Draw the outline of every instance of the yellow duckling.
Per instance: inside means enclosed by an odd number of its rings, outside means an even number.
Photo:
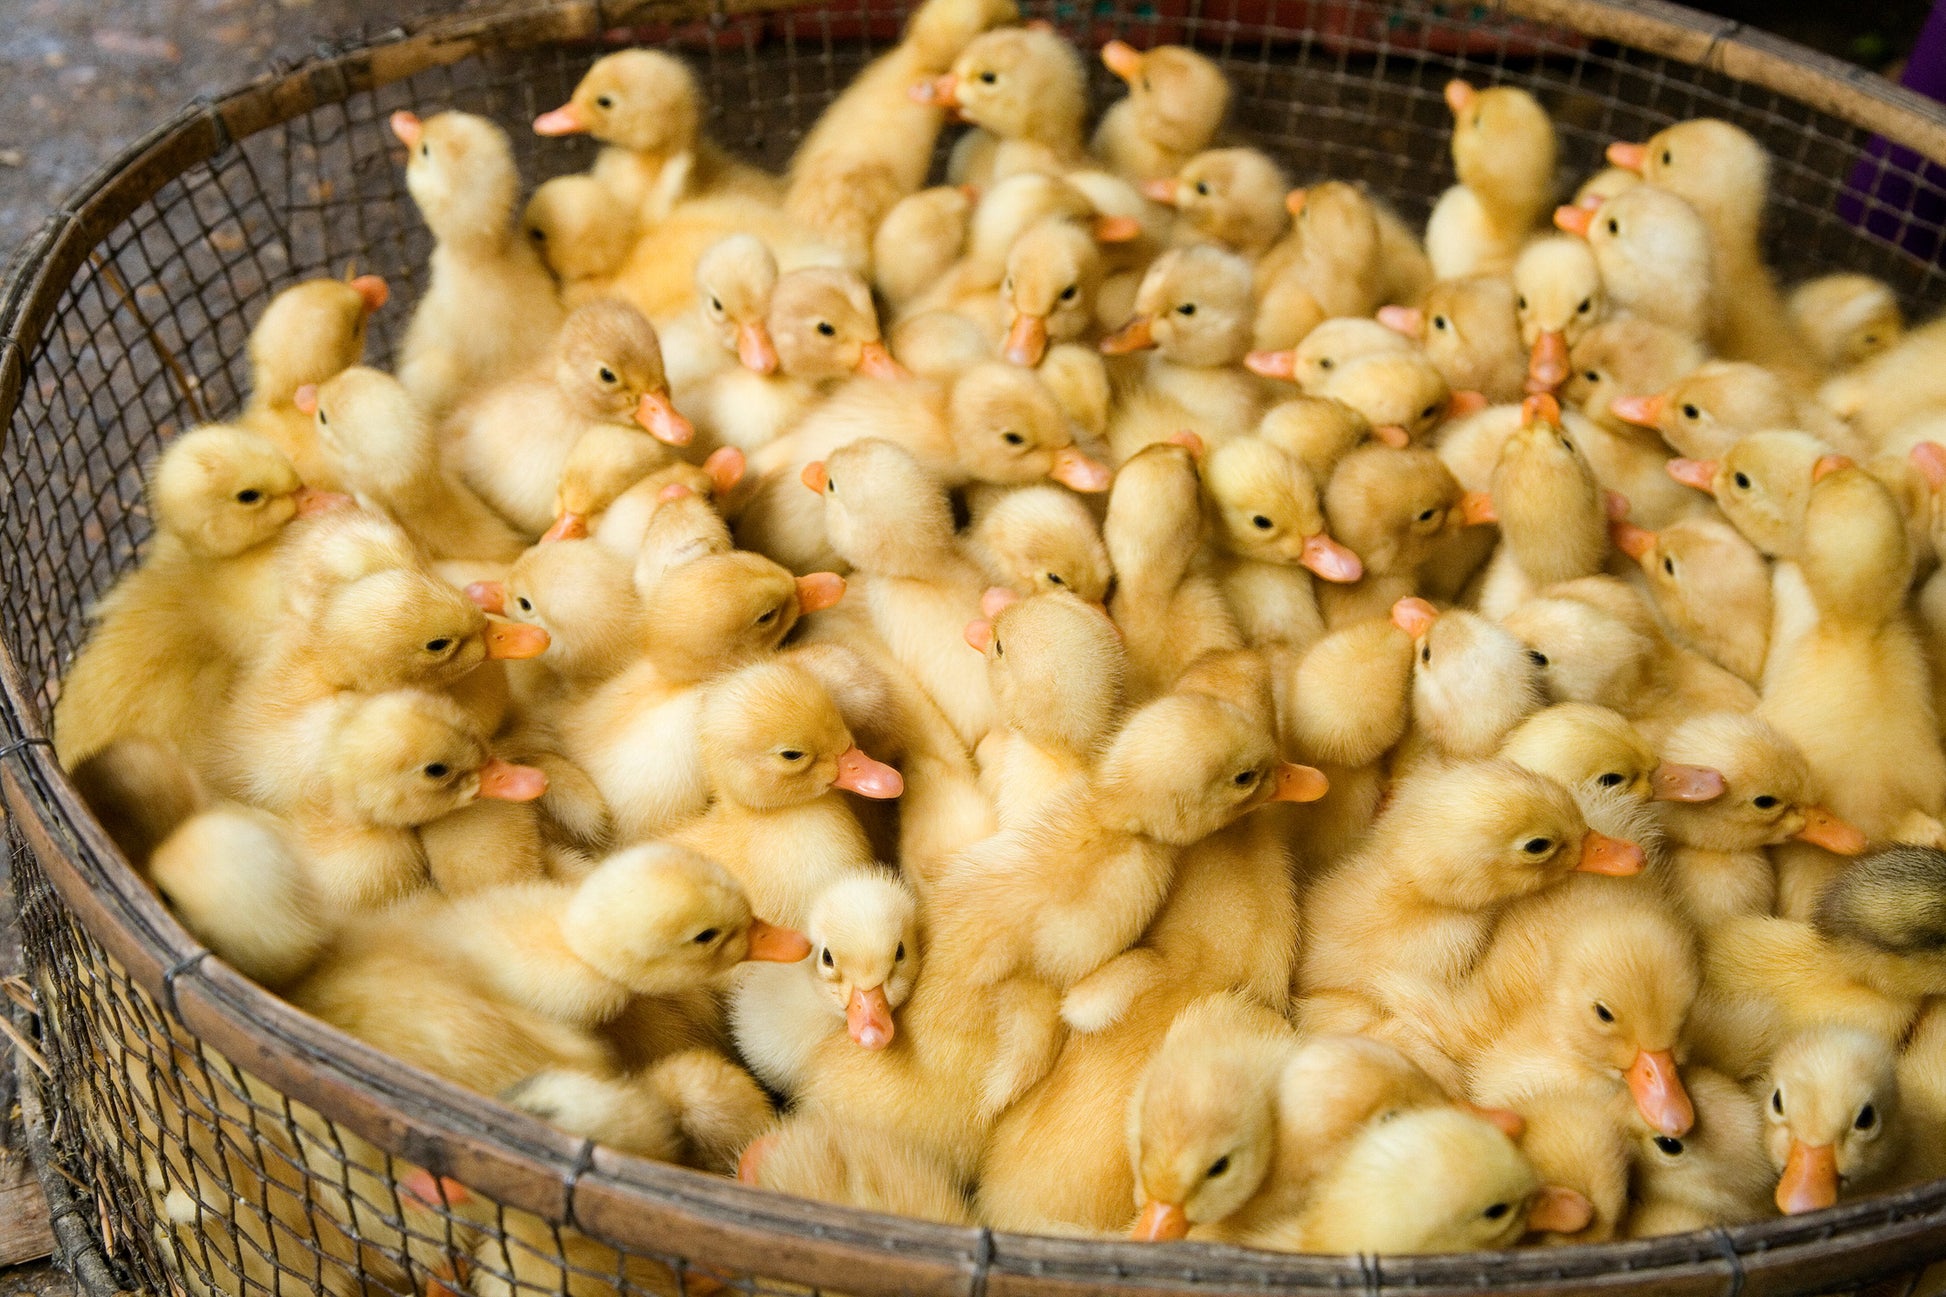
[[[557,283],[562,302],[569,310],[603,294],[623,266],[638,233],[635,212],[596,178],[585,173],[553,177],[536,187],[521,215],[521,231]]]
[[[1400,771],[1410,769],[1413,759],[1430,754],[1463,759],[1493,756],[1514,726],[1546,703],[1540,665],[1519,638],[1498,624],[1460,608],[1441,612],[1423,600],[1409,599],[1395,606],[1391,620],[1413,637],[1412,734],[1398,762]]]
[[[1212,60],[1181,45],[1162,45],[1143,52],[1122,41],[1113,39],[1100,50],[1102,63],[1128,86],[1128,94],[1104,112],[1089,147],[1092,154],[1118,175],[1138,184],[1177,176],[1190,159],[1207,148],[1224,121],[1231,100],[1228,79]]]
[[[1818,392],[1820,403],[1833,411],[1866,442],[1876,446],[1895,429],[1934,409],[1946,393],[1937,374],[1941,344],[1946,341],[1946,327],[1936,320],[1904,334],[1898,342],[1880,354],[1828,379]]]
[[[1555,209],[1554,224],[1565,231],[1586,241],[1598,268],[1602,290],[1610,308],[1650,320],[1698,342],[1711,336],[1717,309],[1709,229],[1693,207],[1679,195],[1651,185],[1638,185],[1610,198],[1597,207],[1568,206]]]
[[[1285,206],[1294,217],[1291,232],[1265,253],[1256,266],[1257,315],[1253,327],[1253,345],[1261,351],[1293,347],[1323,320],[1344,316],[1369,316],[1387,295],[1384,228],[1377,205],[1362,191],[1344,182],[1328,181],[1288,193]]]
[[[316,442],[311,419],[294,406],[295,393],[304,385],[320,383],[362,360],[368,318],[388,301],[389,290],[383,279],[368,274],[346,282],[328,279],[309,280],[277,293],[253,327],[246,345],[251,369],[251,395],[237,421],[237,426],[262,437],[285,454],[305,484],[319,490],[337,489],[328,462]]]
[[[1412,350],[1411,341],[1401,332],[1372,319],[1348,316],[1324,320],[1305,334],[1297,345],[1278,350],[1256,350],[1246,357],[1246,366],[1263,377],[1286,379],[1295,382],[1303,393],[1315,395],[1350,362],[1377,353],[1403,353]]]
[[[767,321],[779,272],[776,258],[768,244],[754,233],[730,234],[703,251],[695,266],[696,309],[675,318],[657,332],[671,389],[687,398],[690,390],[730,368],[732,361],[758,376],[774,374],[779,362]]]
[[[1502,541],[1482,581],[1479,608],[1487,616],[1501,618],[1548,586],[1601,572],[1609,550],[1606,501],[1592,467],[1562,425],[1564,418],[1552,395],[1531,396],[1523,406],[1521,425],[1503,444],[1486,499],[1476,494],[1463,501],[1463,511],[1469,520],[1497,522]]]
[[[1297,396],[1280,401],[1266,410],[1256,429],[1258,436],[1297,457],[1317,479],[1328,481],[1336,466],[1350,451],[1365,444],[1372,437],[1372,429],[1363,415],[1336,398],[1317,396]]]
[[[745,1152],[738,1177],[754,1187],[942,1224],[969,1227],[976,1224],[957,1179],[941,1161],[891,1131],[816,1114],[794,1113],[779,1129],[760,1138]]]
[[[1009,491],[977,513],[965,536],[970,553],[980,563],[991,585],[1005,586],[1021,597],[1064,590],[1089,603],[1104,604],[1113,576],[1096,517],[1075,493],[1052,486],[1028,486]]]
[[[1758,1100],[1726,1075],[1708,1068],[1690,1067],[1684,1079],[1696,1113],[1696,1125],[1682,1137],[1669,1136],[1643,1124],[1638,1124],[1626,1231],[1630,1238],[1646,1238],[1734,1224],[1766,1214],[1774,1176],[1764,1150],[1764,1128]]]
[[[896,314],[902,312],[951,270],[966,248],[978,191],[971,186],[939,185],[906,196],[887,213],[872,237],[873,285]]]
[[[1559,394],[1564,405],[1574,405],[1593,423],[1614,434],[1635,434],[1646,449],[1667,454],[1658,429],[1623,419],[1613,407],[1623,399],[1646,397],[1665,391],[1704,365],[1707,355],[1701,343],[1634,315],[1611,317],[1588,331],[1571,354],[1570,376]]]
[[[1215,242],[1256,262],[1289,231],[1291,219],[1284,200],[1291,187],[1281,168],[1265,154],[1249,147],[1208,150],[1189,159],[1178,171],[1143,184],[1143,195],[1173,208],[1178,218],[1171,235],[1177,243]]]
[[[956,142],[946,170],[950,182],[984,185],[1022,171],[1043,171],[1057,175],[1084,162],[1082,133],[1086,104],[1086,76],[1078,54],[1070,43],[1050,28],[1030,26],[987,31],[968,43],[945,74],[912,87],[914,98],[953,110],[977,128]]]
[[[1682,519],[1652,532],[1622,519],[1610,524],[1615,547],[1638,563],[1659,616],[1682,642],[1751,684],[1760,685],[1768,650],[1772,610],[1770,566],[1756,548],[1729,524],[1717,518],[1701,516]]]
[[[1248,644],[1278,643],[1302,648],[1323,634],[1324,625],[1310,575],[1347,585],[1365,575],[1359,557],[1329,534],[1316,483],[1300,461],[1273,444],[1251,436],[1221,444],[1207,455],[1201,477],[1210,502],[1217,556],[1213,568]]]
[[[1518,87],[1500,86],[1481,90],[1461,79],[1447,84],[1444,97],[1455,118],[1450,146],[1459,182],[1442,195],[1428,221],[1426,245],[1437,279],[1450,279],[1478,273],[1506,273],[1546,211],[1554,180],[1557,139],[1551,119],[1533,96]]]
[[[1611,413],[1626,422],[1653,429],[1681,456],[1698,459],[1717,459],[1742,436],[1780,429],[1804,429],[1840,447],[1851,443],[1843,427],[1818,402],[1798,397],[1774,371],[1749,363],[1710,360],[1671,386],[1651,395],[1620,398],[1611,402]]]
[[[1448,537],[1465,524],[1461,491],[1452,474],[1432,451],[1414,448],[1401,451],[1382,446],[1366,446],[1344,455],[1331,475],[1322,501],[1330,535],[1358,557],[1364,575],[1354,582],[1317,587],[1318,602],[1327,626],[1336,629],[1370,618],[1388,616],[1392,606],[1418,589],[1418,569]]]
[[[1420,344],[1451,389],[1479,391],[1491,405],[1518,401],[1524,393],[1529,364],[1511,279],[1497,275],[1479,275],[1435,282],[1416,307],[1386,306],[1379,309],[1378,320]]]
[[[1852,1028],[1835,1026],[1803,1032],[1780,1047],[1769,1071],[1769,1097],[1765,1105],[1765,1144],[1777,1181],[1774,1201],[1781,1212],[1793,1215],[1835,1206],[1843,1192],[1859,1193],[1896,1179],[1905,1141],[1894,1049],[1878,1036]]]
[[[1523,342],[1530,348],[1526,390],[1551,393],[1565,382],[1569,373],[1569,348],[1605,314],[1607,305],[1597,261],[1585,243],[1571,238],[1537,238],[1522,250],[1511,272]]]
[[[1868,275],[1847,273],[1822,276],[1802,283],[1789,294],[1788,307],[1800,331],[1813,343],[1823,367],[1836,373],[1858,366],[1895,346],[1905,334],[1905,319],[1896,295],[1887,283]]]

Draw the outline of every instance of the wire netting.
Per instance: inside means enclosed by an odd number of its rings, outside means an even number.
[[[238,409],[247,390],[246,332],[274,292],[305,277],[373,271],[391,282],[394,302],[373,320],[371,359],[386,365],[421,289],[429,239],[409,199],[387,117],[395,109],[466,108],[507,126],[528,183],[587,165],[586,141],[537,139],[525,124],[563,100],[589,62],[616,45],[651,36],[693,60],[712,106],[711,133],[747,157],[781,167],[796,141],[867,57],[896,36],[903,5],[865,0],[799,11],[715,13],[574,43],[511,44],[370,88],[328,61],[310,75],[321,106],[235,142],[175,175],[98,240],[68,283],[32,285],[49,246],[81,213],[63,214],[17,267],[15,307],[47,326],[0,349],[0,403],[19,379],[0,455],[0,629],[12,666],[0,740],[14,815],[32,818],[86,887],[127,869],[82,822],[41,744],[62,670],[83,639],[89,606],[134,560],[149,531],[139,470],[172,435]],[[408,1192],[413,1114],[383,1124],[330,1119],[234,1066],[141,988],[67,904],[17,833],[11,851],[30,980],[38,1001],[57,1171],[97,1203],[99,1244],[130,1284],[155,1293],[635,1293],[804,1291],[781,1253],[778,1280],[711,1269],[708,1239],[630,1237],[620,1250],[550,1216],[503,1206],[478,1193]],[[1600,166],[1602,147],[1690,116],[1719,115],[1752,130],[1776,159],[1767,247],[1788,280],[1843,267],[1882,276],[1916,313],[1946,301],[1937,248],[1946,199],[1936,172],[1864,130],[1771,89],[1480,6],[1368,0],[1033,0],[1022,7],[1092,48],[1108,40],[1191,43],[1218,58],[1235,83],[1234,135],[1277,156],[1297,179],[1352,178],[1417,222],[1452,178],[1442,86],[1453,75],[1532,89],[1561,124],[1565,183]],[[1509,1272],[1494,1257],[1417,1271],[1411,1263],[1220,1262],[1221,1249],[1152,1250],[1136,1261],[1121,1247],[1041,1263],[1090,1286],[1201,1290],[1401,1285],[1431,1289],[1497,1285]],[[1859,1210],[1812,1241],[1857,1239],[1840,1264],[1770,1283],[1768,1291],[1840,1289],[1914,1263],[1914,1225],[1946,1229],[1938,1186]],[[1772,1232],[1701,1237],[1658,1251],[1594,1249],[1524,1273],[1532,1284],[1627,1270],[1692,1270],[1714,1286],[1742,1283],[1742,1256],[1813,1236]],[[982,1289],[1001,1243],[982,1233],[948,1248],[933,1233],[903,1246],[936,1266],[939,1289]],[[900,1242],[891,1224],[858,1218],[812,1242],[883,1240],[889,1256]],[[563,1167],[568,1205],[592,1158],[585,1148]],[[1094,90],[1104,104],[1120,87],[1097,66]],[[161,952],[160,928],[129,939]],[[169,976],[196,970],[157,953]],[[886,1289],[861,1272],[858,1291]]]

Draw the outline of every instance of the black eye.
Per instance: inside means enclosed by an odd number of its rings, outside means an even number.
[[[895,962],[904,960],[906,956],[906,949],[902,940],[897,946],[895,950]]]
[[[1517,299],[1517,309],[1523,311],[1528,309],[1528,301],[1524,295],[1520,295]]]
[[[996,657],[1000,656],[1004,656],[1004,650],[1000,641],[996,638],[993,642],[992,646]]]
[[[262,498],[262,493],[255,489],[246,489],[237,493],[235,497],[237,502],[247,504],[254,504]]]
[[[1657,1135],[1654,1140],[1655,1146],[1664,1153],[1671,1156],[1678,1156],[1684,1152],[1685,1146],[1680,1139],[1664,1135]]]
[[[597,97],[596,102],[597,106],[606,109],[612,108],[614,104],[613,96],[605,94]]]
[[[1694,403],[1686,403],[1681,406],[1681,412],[1684,418],[1693,421],[1700,418],[1700,410]]]
[[[1552,839],[1544,837],[1536,837],[1528,840],[1523,844],[1523,850],[1530,855],[1542,855],[1552,850],[1554,844]]]
[[[1422,646],[1420,656],[1422,664],[1429,664],[1432,656],[1429,644]]]
[[[443,763],[436,762],[423,766],[423,773],[430,778],[441,779],[447,776],[449,772],[449,767]]]
[[[1583,314],[1588,313],[1591,309],[1592,303],[1590,298],[1583,298],[1577,307],[1577,314]]]
[[[1438,412],[1440,407],[1438,403],[1433,403],[1424,408],[1420,413],[1420,419],[1429,419],[1435,416]]]
[[[714,941],[720,934],[720,930],[715,928],[708,928],[699,933],[692,939],[695,944],[703,945]]]
[[[1584,371],[1583,378],[1590,383],[1598,383],[1602,380],[1599,372],[1594,370]]]
[[[1065,586],[1067,582],[1057,573],[1049,572],[1044,574],[1045,578],[1050,584],[1058,586]]]
[[[1417,516],[1417,521],[1422,522],[1430,522],[1436,517],[1436,510],[1429,508],[1420,512]]]
[[[1196,305],[1193,303],[1182,303],[1175,308],[1178,314],[1186,317],[1193,316],[1196,312]]]
[[[617,376],[609,367],[603,366],[598,371],[598,376],[601,382],[612,385],[618,381]]]
[[[544,243],[546,239],[546,234],[541,228],[530,228],[527,233],[532,241],[539,243]]]
[[[1752,804],[1757,808],[1766,810],[1774,808],[1779,805],[1780,799],[1773,795],[1763,794],[1752,798]]]
[[[1661,155],[1660,161],[1663,166],[1668,166],[1672,164],[1672,154],[1670,150],[1665,149]]]
[[[816,326],[816,330],[820,335],[828,338],[835,336],[836,330],[834,325],[827,321],[819,321]]]
[[[521,597],[517,599],[517,605],[522,611],[531,612],[532,608],[531,602],[525,597]]]
[[[780,608],[773,606],[765,611],[756,618],[756,624],[761,626],[771,624],[779,614]]]
[[[1203,196],[1209,196],[1210,190],[1207,181],[1198,181],[1194,187],[1197,194]]]
[[[1230,1158],[1226,1155],[1213,1162],[1206,1173],[1206,1178],[1215,1178],[1225,1173],[1230,1168]]]
[[[452,640],[447,637],[440,637],[427,642],[425,646],[427,651],[435,653],[443,652],[450,647]]]
[[[1619,235],[1619,222],[1612,218],[1606,222],[1607,232],[1613,235]]]
[[[1597,782],[1599,786],[1610,788],[1618,786],[1625,782],[1625,776],[1617,772],[1607,772],[1598,777]]]
[[[1674,564],[1672,558],[1665,557],[1662,564],[1664,572],[1670,576],[1674,576]]]
[[[1013,446],[1020,446],[1025,444],[1026,439],[1022,433],[1010,430],[1002,433],[1002,440],[1007,444]]]
[[[328,415],[321,406],[317,413],[317,422],[322,426],[328,426]]]
[[[835,967],[835,961],[830,948],[826,947],[821,950],[820,962],[826,968]]]
[[[1266,516],[1259,514],[1253,516],[1251,520],[1254,527],[1260,530],[1268,530],[1272,528],[1273,524],[1272,520]]]
[[[1240,788],[1247,788],[1256,783],[1260,776],[1257,770],[1247,770],[1237,773],[1232,779],[1233,785]]]
[[[1496,1202],[1485,1208],[1482,1214],[1487,1219],[1496,1221],[1505,1218],[1511,1210],[1511,1204],[1504,1202]]]
[[[420,150],[421,157],[430,158],[430,148],[429,143],[422,143]]]
[[[1078,285],[1072,284],[1064,289],[1060,295],[1060,300],[1066,302],[1075,300],[1078,295]]]
[[[1739,472],[1735,474],[1733,479],[1736,486],[1740,489],[1749,489],[1751,486],[1751,481],[1747,474]]]
[[[1544,668],[1549,665],[1549,658],[1541,651],[1529,649],[1526,654],[1529,660],[1538,667]]]
[[[1877,1123],[1878,1118],[1873,1104],[1867,1103],[1859,1111],[1854,1122],[1854,1126],[1857,1130],[1864,1131],[1872,1129]]]
[[[710,299],[710,305],[712,310],[720,313],[725,309],[718,296],[712,295]]]
[[[1448,321],[1446,316],[1439,315],[1434,317],[1432,322],[1435,329],[1443,331],[1448,328]]]
[[[1612,1023],[1616,1020],[1613,1011],[1603,1003],[1597,1002],[1594,1006],[1594,1010],[1598,1019],[1604,1023]]]
[[[1781,1116],[1784,1112],[1784,1105],[1781,1092],[1781,1087],[1773,1090],[1770,1103],[1771,1108],[1774,1113]]]
[[[1318,367],[1322,370],[1331,370],[1335,366],[1335,361],[1328,357],[1324,357],[1317,361]]]
[[[794,762],[802,760],[806,754],[802,750],[789,749],[779,751],[778,755],[787,762]]]
[[[979,76],[979,80],[984,84],[995,84],[997,81],[997,74],[992,71],[984,71]]]

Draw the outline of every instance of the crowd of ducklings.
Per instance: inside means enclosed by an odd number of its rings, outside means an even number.
[[[1448,84],[1455,169],[1422,237],[1350,183],[1291,188],[1277,161],[1223,141],[1226,77],[1190,48],[1100,50],[1129,92],[1084,136],[1085,65],[1068,41],[999,0],[930,0],[811,130],[782,178],[738,162],[705,139],[694,75],[665,52],[611,53],[534,130],[601,141],[592,170],[546,181],[523,209],[504,131],[460,111],[390,119],[435,251],[393,375],[359,364],[383,280],[307,281],[277,295],[251,333],[252,397],[234,420],[177,436],[150,472],[151,548],[100,605],[56,708],[58,753],[148,879],[202,941],[296,1005],[416,1065],[618,1148],[837,1203],[1012,1230],[1315,1251],[1426,1252],[1656,1235],[1808,1210],[1946,1173],[1946,768],[1936,716],[1946,650],[1946,324],[1906,331],[1887,285],[1839,274],[1782,293],[1759,252],[1767,155],[1734,125],[1690,120],[1628,145],[1558,208],[1555,127],[1527,91]],[[467,1191],[420,1175],[406,1195],[466,1220]],[[939,131],[958,118],[947,185],[923,188]]]

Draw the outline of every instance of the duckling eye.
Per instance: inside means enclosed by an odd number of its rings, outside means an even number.
[[[1780,1087],[1773,1090],[1770,1103],[1773,1113],[1780,1116],[1784,1114],[1784,1105]]]
[[[1192,302],[1190,303],[1183,303],[1177,306],[1176,310],[1178,314],[1187,317],[1193,316],[1196,312],[1196,304]]]
[[[1751,481],[1747,474],[1739,472],[1734,475],[1734,483],[1740,489],[1749,489],[1751,485]]]
[[[608,367],[604,366],[598,370],[598,377],[602,383],[612,385],[618,381],[617,376],[613,370]]]
[[[1609,772],[1601,775],[1597,780],[1599,786],[1607,788],[1617,787],[1625,782],[1625,776],[1618,772]]]
[[[1538,667],[1544,668],[1549,665],[1549,658],[1542,652],[1531,649],[1527,651],[1527,656],[1532,663]]]
[[[428,652],[439,653],[444,651],[451,646],[452,640],[447,637],[440,637],[427,642],[425,647]]]
[[[1207,181],[1198,181],[1195,186],[1195,192],[1199,195],[1207,197],[1210,191]]]
[[[611,109],[614,105],[614,101],[611,95],[605,94],[597,97],[596,102],[597,106],[604,109]]]
[[[1694,403],[1685,403],[1681,408],[1681,412],[1684,418],[1693,421],[1700,418],[1700,410]]]
[[[429,143],[422,143],[420,150],[420,155],[425,158],[430,158],[430,148]]]
[[[520,609],[525,612],[532,612],[532,603],[525,597],[518,597],[517,604]]]
[[[1601,376],[1599,372],[1595,370],[1584,371],[1583,377],[1587,382],[1598,384],[1601,380]]]
[[[1078,284],[1071,284],[1064,289],[1060,295],[1060,300],[1066,302],[1075,300],[1078,295]]]
[[[1253,769],[1239,772],[1232,779],[1233,785],[1239,788],[1247,788],[1253,786],[1258,780],[1261,773]]]
[[[1528,301],[1524,294],[1517,297],[1517,310],[1524,311],[1528,309]]]
[[[1026,439],[1023,434],[1009,429],[1001,434],[1001,439],[1007,444],[1013,446],[1020,446],[1025,444]]]
[[[835,326],[828,321],[819,321],[816,326],[816,330],[820,335],[828,338],[835,336],[836,332]]]
[[[1680,1139],[1664,1135],[1657,1135],[1653,1142],[1660,1151],[1669,1156],[1679,1156],[1685,1151],[1685,1146]]]
[[[1511,1204],[1504,1202],[1496,1202],[1485,1208],[1482,1214],[1487,1219],[1497,1221],[1507,1216],[1511,1210]]]
[[[993,71],[989,70],[981,73],[979,79],[981,83],[990,85],[996,84],[998,79],[997,74]]]
[[[1538,856],[1550,852],[1553,848],[1554,844],[1552,839],[1545,837],[1537,837],[1527,840],[1522,846],[1522,850],[1531,855]]]
[[[1440,406],[1435,402],[1422,409],[1420,416],[1421,419],[1431,419],[1438,413]]]
[[[1430,645],[1429,644],[1421,646],[1420,659],[1423,664],[1429,664],[1432,656]]]
[[[762,613],[756,618],[756,624],[762,626],[771,624],[776,618],[780,610],[777,606],[773,606]]]
[[[1753,798],[1752,804],[1759,809],[1769,810],[1776,807],[1779,803],[1780,799],[1773,795],[1763,794]]]
[[[1331,357],[1322,357],[1317,361],[1318,367],[1322,370],[1330,370],[1334,368],[1335,362]]]
[[[536,243],[544,243],[546,239],[545,231],[539,228],[531,228],[527,231],[529,238]]]
[[[237,502],[245,504],[255,504],[262,498],[262,493],[255,489],[246,489],[237,493],[235,497]]]
[[[1662,566],[1665,574],[1673,577],[1674,573],[1674,564],[1672,558],[1665,557]]]
[[[1436,509],[1428,508],[1420,512],[1417,516],[1417,521],[1422,522],[1431,522],[1436,515]]]
[[[720,930],[715,928],[708,928],[697,934],[692,940],[694,944],[705,945],[715,940],[720,934]]]
[[[718,313],[722,313],[725,309],[718,296],[712,295],[710,299],[710,306],[711,310]]]
[[[1067,584],[1063,578],[1057,573],[1053,572],[1048,572],[1044,574],[1045,578],[1050,584],[1063,587]]]
[[[1616,1020],[1613,1011],[1603,1003],[1597,1001],[1593,1006],[1597,1018],[1604,1023],[1612,1023]]]
[[[1206,1173],[1206,1178],[1213,1179],[1226,1173],[1230,1166],[1230,1159],[1226,1154],[1213,1162]]]
[[[433,762],[423,767],[423,773],[428,777],[434,779],[442,779],[450,773],[448,765],[438,762]]]
[[[320,406],[316,414],[317,421],[320,426],[328,426],[329,421],[326,411]]]
[[[1253,526],[1260,530],[1269,530],[1273,527],[1273,523],[1271,519],[1264,515],[1259,514],[1253,516],[1251,520]]]
[[[828,968],[835,967],[835,961],[830,948],[826,947],[821,950],[820,961],[823,966]]]
[[[1591,309],[1592,303],[1590,298],[1583,298],[1577,306],[1577,314],[1587,314]]]
[[[1438,315],[1433,318],[1433,327],[1438,330],[1443,331],[1449,327],[1447,318],[1443,315]]]
[[[1866,1131],[1876,1126],[1878,1119],[1874,1105],[1868,1102],[1859,1111],[1854,1122],[1855,1130]]]
[[[1606,223],[1607,232],[1612,236],[1619,234],[1619,222],[1615,219],[1611,218]]]
[[[903,961],[906,957],[906,949],[902,941],[897,944],[895,951],[895,962]]]
[[[806,754],[803,751],[794,749],[787,749],[779,751],[778,756],[787,762],[796,762],[802,760]]]
[[[993,642],[993,648],[995,657],[1004,656],[1004,650],[1000,641],[996,638]]]
[[[1660,162],[1664,167],[1672,165],[1672,154],[1670,150],[1665,149],[1661,155]]]

